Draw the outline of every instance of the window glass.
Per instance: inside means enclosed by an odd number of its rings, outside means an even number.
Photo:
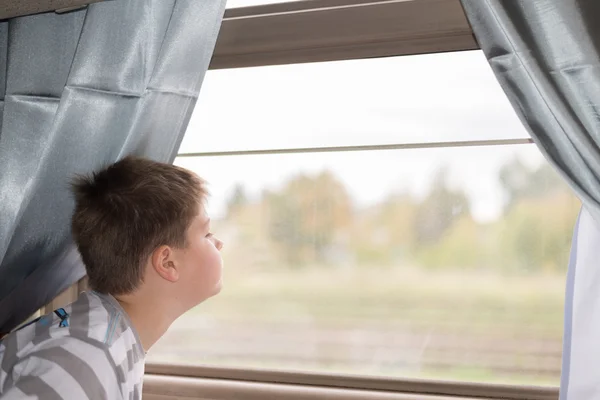
[[[177,158],[176,164],[192,169],[210,183],[209,211],[214,219],[214,231],[225,243],[223,254],[225,265],[223,293],[184,315],[151,351],[148,360],[235,367],[309,371],[520,384],[559,384],[564,280],[572,230],[580,204],[532,144],[406,150]],[[260,124],[256,123],[230,135],[265,135]],[[267,109],[279,101],[268,96],[248,106]],[[218,136],[224,128],[217,124],[211,127]],[[502,108],[487,112],[503,114]],[[503,120],[498,114],[491,121]]]
[[[464,52],[399,57],[208,71],[197,103],[180,150],[180,153],[289,148],[411,143],[452,142],[460,141],[528,138],[528,134],[515,114],[481,51]]]

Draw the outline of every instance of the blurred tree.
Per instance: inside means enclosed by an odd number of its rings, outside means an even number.
[[[437,173],[427,196],[420,202],[404,194],[391,195],[377,205],[356,212],[352,210],[351,199],[343,184],[329,170],[313,176],[299,175],[292,178],[276,191],[263,193],[258,204],[250,201],[243,186],[237,184],[227,202],[231,240],[235,240],[237,262],[241,265],[250,263],[259,266],[321,264],[330,262],[341,254],[364,265],[393,266],[417,264],[431,268],[453,268],[494,269],[506,271],[564,271],[569,251],[572,229],[580,204],[567,186],[548,164],[544,164],[536,169],[529,169],[516,158],[500,170],[499,178],[507,197],[505,214],[495,222],[479,223],[471,217],[467,196],[460,190],[453,190],[448,186],[445,172],[441,170]]]
[[[580,207],[579,200],[566,190],[547,195],[523,199],[517,202],[497,225],[498,246],[502,253],[499,257],[505,270],[510,269],[524,272],[547,271],[565,271],[567,266],[571,243],[572,230]]]
[[[411,197],[405,194],[393,194],[376,206],[361,211],[356,217],[351,246],[355,254],[355,260],[360,264],[371,266],[395,265],[412,261],[411,258],[416,239],[413,230],[417,204]]]
[[[498,258],[503,260],[503,269],[513,269],[519,271],[562,271],[566,269],[570,247],[572,230],[580,204],[569,187],[547,162],[534,169],[528,168],[519,159],[515,159],[501,169],[499,178],[506,194],[505,215],[496,227],[499,246],[502,250]]]
[[[466,196],[462,191],[450,189],[447,184],[446,173],[444,169],[440,169],[433,181],[431,190],[428,195],[419,205],[416,211],[413,228],[416,234],[416,238],[418,246],[424,246],[431,245],[439,241],[456,220],[460,219],[464,215],[470,215],[469,204]]]
[[[500,170],[500,180],[507,195],[504,219],[498,226],[499,241],[505,252],[502,257],[507,259],[504,265],[522,271],[536,271],[545,270],[562,271],[566,269],[571,242],[571,235],[580,204],[569,187],[550,165],[545,163],[534,169],[529,169],[520,160],[516,159]]]
[[[548,196],[555,193],[568,191],[570,190],[567,185],[554,169],[547,163],[542,163],[538,168],[532,169],[528,168],[519,158],[515,158],[501,169],[499,173],[499,179],[506,193],[505,213],[522,199],[538,198]]]
[[[314,177],[303,175],[297,176],[288,181],[280,191],[272,193],[265,193],[264,200],[268,214],[268,230],[270,238],[280,249],[289,263],[295,265],[303,264],[307,262],[325,262],[327,251],[334,241],[336,233],[350,225],[352,218],[352,211],[351,200],[343,184],[329,171],[324,171]]]
[[[435,243],[426,247],[422,247],[417,253],[418,260],[420,264],[429,268],[442,269],[442,268],[463,269],[486,269],[496,267],[493,251],[498,245],[495,243],[490,243],[489,237],[486,233],[486,226],[478,223],[468,214],[464,214],[460,218],[456,220],[444,235]]]
[[[247,193],[243,185],[238,182],[234,187],[231,195],[227,201],[227,217],[230,218],[242,209],[249,204]]]

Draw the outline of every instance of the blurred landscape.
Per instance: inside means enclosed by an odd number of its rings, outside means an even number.
[[[331,169],[293,175],[276,188],[266,188],[257,196],[249,195],[242,184],[233,185],[223,217],[213,221],[213,230],[226,244],[223,254],[225,265],[223,293],[180,318],[149,354],[149,360],[210,365],[474,381],[558,385],[560,373],[564,284],[573,227],[580,207],[578,199],[546,163],[533,168],[515,158],[501,167],[497,177],[504,194],[500,217],[484,222],[473,217],[468,195],[448,183],[447,170],[439,168],[427,194],[418,198],[400,190],[367,207],[358,207],[341,179]]]

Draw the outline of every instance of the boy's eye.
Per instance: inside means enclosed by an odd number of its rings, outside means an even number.
[[[209,238],[213,237],[213,233],[211,233],[209,232],[206,236],[206,238]]]

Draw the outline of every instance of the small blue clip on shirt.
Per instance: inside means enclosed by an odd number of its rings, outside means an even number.
[[[60,319],[59,327],[68,327],[69,325],[68,320],[69,314],[62,308],[60,308],[54,311],[54,312]]]

